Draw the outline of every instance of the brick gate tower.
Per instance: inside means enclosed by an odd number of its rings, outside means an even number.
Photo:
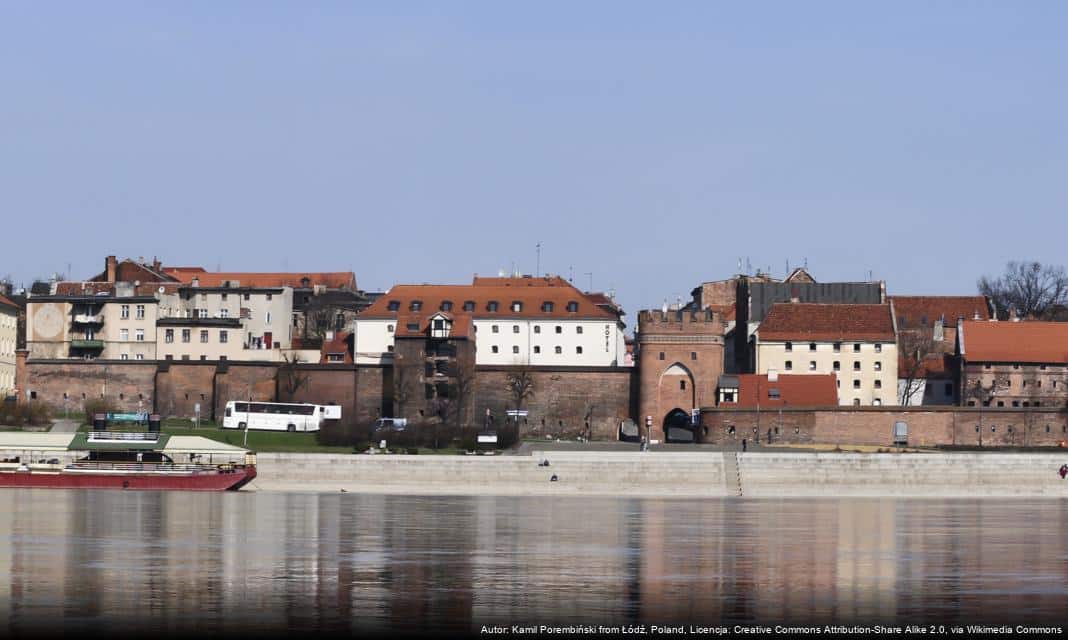
[[[651,440],[700,440],[700,434],[689,423],[691,411],[696,408],[714,406],[716,389],[724,364],[724,333],[726,326],[722,313],[708,309],[699,311],[672,311],[644,310],[639,312],[636,339],[638,347],[639,387],[639,426]]]

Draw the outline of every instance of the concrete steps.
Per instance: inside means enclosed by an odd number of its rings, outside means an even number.
[[[728,495],[743,496],[740,470],[738,462],[738,454],[735,452],[723,451],[724,469],[724,476],[725,490]]]

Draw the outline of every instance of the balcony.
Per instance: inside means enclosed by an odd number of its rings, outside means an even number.
[[[71,349],[104,349],[104,340],[86,339],[73,339],[71,342]]]
[[[102,324],[104,321],[104,317],[102,313],[92,314],[83,313],[74,315],[73,321],[77,324]]]

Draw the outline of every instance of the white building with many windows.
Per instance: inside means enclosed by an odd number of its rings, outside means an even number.
[[[898,363],[895,327],[892,306],[887,304],[830,304],[778,303],[773,306],[755,333],[756,373],[765,375],[771,371],[786,374],[837,374],[839,405],[872,406],[897,404],[897,373]]]
[[[560,277],[522,277],[508,278],[475,278],[472,285],[396,285],[357,317],[355,325],[356,363],[390,362],[394,335],[399,328],[417,330],[433,313],[442,312],[454,317],[465,316],[471,318],[476,342],[476,365],[587,366],[599,367],[623,366],[626,355],[622,311],[600,295],[587,295]]]
[[[17,339],[17,324],[18,306],[0,294],[0,402],[5,397],[13,393],[15,386],[16,355]]]

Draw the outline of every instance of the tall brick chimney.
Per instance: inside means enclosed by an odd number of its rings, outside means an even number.
[[[158,273],[162,273],[162,267],[161,262],[158,258],[154,257],[152,265],[154,271]]]
[[[117,260],[116,256],[107,256],[106,261],[106,281],[110,283],[116,282],[117,272]]]

